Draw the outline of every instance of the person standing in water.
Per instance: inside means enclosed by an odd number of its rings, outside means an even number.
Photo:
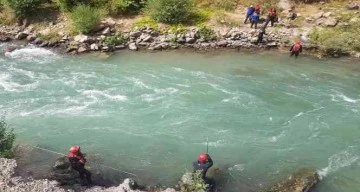
[[[206,175],[207,171],[213,166],[213,161],[210,156],[210,155],[203,153],[198,156],[197,161],[193,162],[193,166],[194,172],[199,171],[200,171],[201,177],[204,181],[205,183],[209,185],[209,191],[213,191],[215,188],[215,183],[214,179],[210,178],[207,178]]]
[[[295,42],[295,43],[290,49],[291,54],[289,55],[291,56],[295,55],[295,58],[297,58],[300,52],[301,54],[302,50],[302,46],[300,41],[299,40]]]
[[[73,146],[69,149],[68,158],[68,159],[71,165],[71,167],[79,173],[81,181],[83,185],[90,185],[92,182],[91,178],[91,174],[85,167],[86,160],[83,154],[82,154],[79,146]],[[86,177],[86,179],[87,183],[84,182],[84,177]]]

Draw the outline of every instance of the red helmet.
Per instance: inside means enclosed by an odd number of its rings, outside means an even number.
[[[70,152],[74,154],[76,154],[80,151],[80,147],[78,146],[73,146],[69,149],[69,153]]]
[[[208,158],[207,154],[202,153],[202,155],[201,153],[198,157],[198,161],[202,163],[205,163],[208,159]]]

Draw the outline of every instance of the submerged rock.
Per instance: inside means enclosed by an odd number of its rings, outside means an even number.
[[[320,181],[318,173],[314,170],[313,169],[303,168],[288,177],[288,178],[281,182],[271,187],[267,192],[309,192],[312,187],[313,187]]]

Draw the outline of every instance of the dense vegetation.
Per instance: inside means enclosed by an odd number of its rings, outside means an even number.
[[[10,129],[4,119],[1,119],[0,122],[0,157],[10,158],[13,156],[13,152],[12,150],[15,139],[15,134],[14,134],[12,129]]]

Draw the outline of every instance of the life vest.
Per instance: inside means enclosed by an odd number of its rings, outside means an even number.
[[[75,165],[79,162],[83,164],[85,164],[86,160],[82,154],[75,154],[70,152],[68,155],[68,158],[71,163],[71,164]]]
[[[293,52],[297,52],[300,51],[301,45],[302,44],[296,43],[293,47]]]
[[[260,7],[261,6],[257,5],[255,7],[255,12],[258,14],[260,14]]]
[[[277,15],[277,13],[275,9],[271,10],[269,13],[269,15],[272,16],[276,17]]]

